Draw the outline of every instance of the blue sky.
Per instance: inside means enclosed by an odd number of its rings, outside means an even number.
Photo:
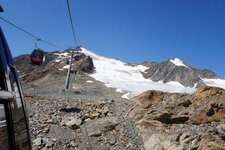
[[[81,45],[88,49],[93,51],[98,54],[113,58],[117,58],[123,61],[128,62],[156,61],[161,62],[171,58],[177,57],[186,62],[194,67],[202,69],[206,68],[212,70],[221,76],[225,77],[225,8],[225,0],[129,0],[70,0],[72,13],[78,45]],[[6,1],[1,1],[1,5],[4,7],[5,11],[1,16],[39,37],[61,47],[66,48],[73,45],[73,39],[67,9],[66,0],[34,0]],[[6,36],[13,55],[16,56],[26,53],[30,53],[34,48],[35,40],[27,35],[4,22],[0,20],[1,27],[2,27]],[[39,47],[47,51],[52,51],[58,49],[40,42]]]

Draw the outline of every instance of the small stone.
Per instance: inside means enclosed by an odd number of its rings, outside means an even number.
[[[76,145],[73,140],[72,142],[71,140],[70,145],[70,146],[75,147],[77,147],[77,143]]]
[[[92,119],[99,116],[100,114],[101,113],[94,111],[96,112],[90,112],[85,114],[85,118],[91,118]]]
[[[50,139],[54,142],[56,142],[58,140],[55,138]]]
[[[79,118],[69,118],[71,119],[65,122],[66,124],[67,127],[68,125],[71,129],[75,130],[79,129],[82,122],[83,121]]]
[[[102,132],[100,131],[96,131],[92,132],[88,135],[94,137],[98,137],[102,135]]]
[[[225,125],[223,124],[221,124],[217,126],[216,129],[219,134],[220,135],[225,136]]]
[[[116,142],[115,138],[111,138],[109,142],[111,145],[114,145]]]
[[[47,138],[42,138],[42,145],[44,145],[49,142],[49,139]]]
[[[107,107],[105,107],[102,112],[103,114],[107,115],[108,111],[109,113],[109,108]]]
[[[47,128],[44,128],[43,132],[48,133],[50,129],[46,127]]]
[[[41,133],[36,136],[38,138],[42,138],[43,136],[43,134]]]
[[[88,118],[84,120],[85,122],[92,121],[90,120],[92,119]]]
[[[33,140],[33,145],[36,146],[40,146],[42,143],[42,138],[35,138],[37,139]]]
[[[86,103],[86,106],[91,106],[93,104],[89,103]]]
[[[46,147],[44,147],[39,150],[50,150]]]
[[[49,148],[53,147],[54,143],[50,141],[51,142],[47,142],[46,145],[46,147]]]
[[[99,142],[103,141],[102,137],[100,137],[96,140]]]
[[[50,124],[53,123],[53,119],[48,119],[46,122]]]
[[[66,126],[68,126],[73,129],[75,130],[80,128],[78,127],[82,124],[82,120],[80,118],[76,117],[68,117],[65,121]]]
[[[65,122],[60,122],[60,127],[66,126]]]

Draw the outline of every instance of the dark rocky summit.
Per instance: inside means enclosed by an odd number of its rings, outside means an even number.
[[[162,81],[165,83],[172,81],[176,81],[180,83],[185,86],[193,87],[196,83],[199,84],[201,83],[201,78],[217,78],[218,76],[213,72],[209,70],[203,69],[205,70],[196,69],[184,63],[185,66],[179,66],[175,65],[171,60],[173,59],[170,59],[166,61],[161,63],[151,62],[153,63],[141,63],[144,65],[148,67],[148,69],[143,72],[142,73],[145,78],[150,79],[154,81]]]

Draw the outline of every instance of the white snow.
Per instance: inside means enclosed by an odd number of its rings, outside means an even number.
[[[148,68],[142,65],[138,65],[133,67],[125,64],[125,63],[119,60],[107,58],[96,54],[87,50],[87,49],[82,48],[82,52],[91,57],[92,57],[94,65],[96,69],[96,73],[89,75],[99,81],[104,82],[107,87],[117,88],[120,91],[128,92],[122,97],[126,98],[130,98],[139,94],[147,90],[156,90],[168,92],[172,93],[176,92],[181,93],[192,93],[196,90],[195,88],[185,87],[177,82],[172,82],[165,84],[161,82],[154,82],[149,79],[145,79],[140,72],[144,72]],[[178,63],[180,61],[174,60],[177,64],[182,65]]]
[[[55,55],[59,56],[61,54],[59,53],[52,53]]]
[[[196,88],[198,84],[199,83],[195,83],[193,87]]]
[[[178,86],[182,87],[183,85],[178,82],[174,81],[169,81],[171,82],[167,82],[166,84],[174,86],[177,86],[180,87]],[[162,83],[162,82],[161,81],[161,83]]]
[[[64,55],[65,57],[69,55],[69,53],[67,52],[63,52],[65,53],[62,53],[59,55],[63,57]]]
[[[190,69],[190,68],[186,66],[183,62],[184,61],[179,60],[181,59],[176,58],[175,59],[171,59],[169,60],[177,66],[183,66]]]
[[[209,86],[215,87],[219,87],[225,89],[225,79],[213,79],[201,78],[204,83]]]
[[[53,54],[58,56],[58,58],[53,62],[60,63],[58,62],[62,63],[64,62],[62,61],[69,57],[69,53],[67,52],[63,52],[65,53],[55,53]]]
[[[129,99],[130,99],[130,93],[129,92],[127,93],[122,96],[122,98]]]
[[[55,60],[55,62],[62,62],[60,61],[62,60],[59,59]]]
[[[118,88],[117,87],[116,92],[124,93],[125,91],[122,89]]]
[[[93,81],[91,80],[89,80],[85,82],[89,83],[93,83]]]
[[[62,68],[64,69],[68,69],[70,65],[67,65]]]

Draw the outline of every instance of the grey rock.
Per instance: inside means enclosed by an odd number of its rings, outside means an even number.
[[[172,81],[176,81],[180,83],[185,86],[188,86],[193,87],[195,83],[200,83],[201,81],[200,76],[203,78],[214,78],[218,77],[215,73],[209,70],[204,70],[196,69],[185,63],[186,67],[184,66],[178,66],[173,63],[169,60],[166,61],[161,63],[158,63],[155,62],[148,64],[149,69],[146,70],[142,73],[145,78],[148,78],[154,81],[162,81],[165,83]]]
[[[74,117],[68,117],[64,118],[62,122],[65,122],[66,126],[70,127],[70,128],[75,130],[79,128],[79,127],[82,123],[82,120],[76,116]]]
[[[49,148],[53,147],[54,143],[52,141],[48,141],[50,142],[47,142],[45,146],[48,148]]]
[[[116,139],[114,138],[110,138],[109,142],[112,146],[113,145],[116,143]]]
[[[221,124],[217,126],[216,129],[217,131],[220,136],[225,136],[225,124]]]
[[[33,144],[34,146],[38,146],[42,145],[43,141],[42,143],[42,138],[37,138],[33,140]]]

